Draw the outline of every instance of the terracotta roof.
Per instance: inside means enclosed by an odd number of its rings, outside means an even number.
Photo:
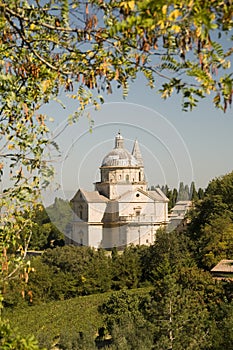
[[[233,273],[233,260],[230,260],[224,259],[220,261],[215,267],[211,269],[211,272],[216,272],[214,273],[222,272]]]

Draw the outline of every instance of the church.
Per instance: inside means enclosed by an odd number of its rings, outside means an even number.
[[[158,187],[152,191],[148,191],[148,185],[145,177],[143,160],[138,141],[135,140],[131,154],[124,146],[124,139],[119,131],[115,139],[115,143],[114,147],[104,158],[100,167],[100,181],[95,183],[95,187],[94,191],[86,191],[83,189],[79,189],[71,201],[71,203],[74,215],[70,240],[73,244],[88,246],[96,248],[112,249],[114,247],[122,249],[129,245],[153,245],[158,228],[168,225],[168,199]]]

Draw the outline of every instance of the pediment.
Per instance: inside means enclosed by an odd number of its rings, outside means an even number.
[[[131,191],[128,191],[120,196],[117,200],[119,203],[124,202],[136,202],[134,203],[143,202],[149,203],[147,202],[154,202],[153,198],[145,191],[144,191],[139,188]]]

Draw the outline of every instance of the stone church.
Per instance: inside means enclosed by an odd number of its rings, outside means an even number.
[[[104,158],[100,167],[100,181],[95,183],[95,190],[91,192],[79,189],[71,201],[74,214],[72,225],[72,230],[70,239],[74,244],[109,249],[116,247],[121,249],[131,244],[136,245],[148,245],[153,244],[157,229],[168,224],[168,199],[158,187],[152,191],[147,191],[148,185],[145,178],[143,160],[139,146],[138,141],[134,142],[133,148],[131,153],[125,148],[123,136],[119,132],[115,139],[115,147]]]

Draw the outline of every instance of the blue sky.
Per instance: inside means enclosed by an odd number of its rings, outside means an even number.
[[[131,151],[135,138],[138,139],[144,159],[145,171],[149,185],[166,184],[171,188],[178,187],[181,181],[188,185],[194,180],[197,187],[205,188],[211,179],[232,171],[233,129],[233,118],[231,108],[225,113],[214,108],[210,97],[200,101],[198,107],[191,112],[182,112],[180,95],[176,95],[165,101],[153,90],[146,86],[143,78],[139,78],[136,82],[131,85],[128,98],[124,100],[119,90],[106,97],[105,102],[100,111],[89,110],[94,123],[93,132],[89,133],[89,120],[83,116],[76,124],[65,128],[67,117],[76,108],[75,101],[69,100],[66,109],[54,103],[43,109],[56,120],[51,125],[54,135],[60,134],[56,139],[60,147],[61,153],[59,158],[53,158],[56,171],[55,181],[60,187],[59,191],[53,194],[47,204],[51,203],[54,196],[70,199],[79,187],[90,191],[94,189],[93,183],[99,180],[99,167],[104,157],[114,146],[114,139],[119,130],[124,138],[126,148]]]

